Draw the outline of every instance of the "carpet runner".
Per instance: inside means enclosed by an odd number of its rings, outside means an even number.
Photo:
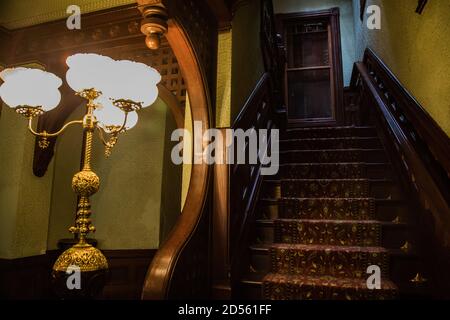
[[[373,179],[386,179],[386,155],[372,128],[313,128],[290,130],[281,143],[280,159],[282,164],[277,180],[271,183],[277,190],[274,194],[278,200],[278,212],[276,217],[272,217],[273,231],[273,242],[269,246],[270,272],[263,277],[262,293],[264,298],[278,300],[302,299],[353,300],[393,299],[397,296],[398,288],[389,279],[389,250],[382,247],[382,230],[381,221],[377,221],[375,215],[375,206],[377,195],[372,190]],[[367,268],[374,265],[381,269],[382,282],[379,290],[369,289],[366,282],[368,277]]]

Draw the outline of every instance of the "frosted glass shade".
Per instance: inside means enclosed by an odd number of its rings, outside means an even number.
[[[118,61],[115,61],[113,71],[114,69],[114,74],[106,84],[105,82],[106,87],[102,90],[104,94],[114,100],[130,100],[137,103],[141,103],[144,108],[153,104],[156,100],[158,96],[158,90],[157,85],[161,80],[160,74],[154,69],[142,63],[139,63],[127,60],[122,60]]]
[[[40,107],[44,111],[49,111],[57,107],[61,99],[59,88],[62,84],[62,80],[54,74],[37,69],[19,67],[6,69],[0,72],[0,77],[4,82],[0,88],[0,95],[2,99],[9,107],[13,108],[25,106],[32,107]]]
[[[120,109],[116,107],[112,104],[110,100],[103,96],[96,100],[98,107],[94,112],[94,114],[99,122],[100,126],[107,132],[112,132],[108,127],[120,127],[123,125],[125,118],[125,113]],[[127,117],[127,121],[125,125],[125,129],[129,130],[136,126],[138,119],[138,114],[135,112],[129,112]]]
[[[76,92],[82,92],[83,90],[94,89],[100,91],[104,88],[105,84],[111,81],[112,69],[115,61],[108,57],[95,54],[76,54],[67,58],[66,62],[69,67],[69,69],[66,74],[66,80],[69,86]]]
[[[158,96],[158,90],[157,85],[161,80],[160,74],[154,69],[144,64],[126,60],[117,61],[107,57],[95,54],[76,54],[69,57],[66,62],[69,67],[66,77],[67,82],[72,89],[77,92],[93,88],[103,93],[103,95],[114,100],[130,100],[136,103],[141,103],[143,107],[147,107],[154,103]]]

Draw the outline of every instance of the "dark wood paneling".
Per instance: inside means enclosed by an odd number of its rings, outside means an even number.
[[[9,51],[11,47],[11,35],[9,31],[1,27],[0,28],[0,64],[5,65],[9,64],[10,56]]]
[[[10,260],[0,259],[0,297],[3,299],[19,300],[28,299],[57,299],[52,289],[51,280],[51,272],[53,264],[58,255],[59,251],[49,251],[47,254],[38,256]],[[106,285],[102,294],[98,299],[140,299],[141,294],[146,272],[156,252],[153,248],[148,250],[107,250],[103,251],[108,260],[110,271],[109,281]]]
[[[107,250],[103,251],[108,260],[110,268],[110,278],[104,289],[101,299],[130,299],[137,300],[141,298],[142,290],[147,270],[157,250],[155,248],[150,250]]]
[[[50,278],[52,263],[49,255],[39,255],[41,256],[36,256],[11,260],[1,259],[0,262],[0,297],[3,299],[51,299],[52,297],[50,282]]]
[[[231,8],[228,3],[224,0],[207,0],[208,5],[215,16],[218,23],[218,27],[220,31],[225,30],[229,30],[231,27]]]

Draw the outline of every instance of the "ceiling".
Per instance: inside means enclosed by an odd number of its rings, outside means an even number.
[[[11,30],[30,26],[52,21],[63,19],[70,15],[66,13],[67,7],[75,3],[80,7],[82,13],[87,13],[111,8],[124,5],[135,3],[135,0],[79,0],[75,1],[71,0],[0,0],[0,26]]]

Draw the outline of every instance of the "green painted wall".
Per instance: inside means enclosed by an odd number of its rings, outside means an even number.
[[[353,13],[352,0],[273,0],[275,13],[289,13],[327,9],[339,6],[340,12],[341,41],[344,77],[344,85],[349,86],[353,64],[355,60],[355,43],[354,26]]]
[[[184,138],[183,143],[183,156],[189,157],[189,159],[193,159],[193,130],[192,111],[191,109],[189,96],[188,93],[186,97],[185,116],[184,129],[188,131],[191,135],[191,139]],[[182,176],[182,181],[181,204],[181,211],[184,207],[189,189],[192,171],[192,163],[183,163]]]
[[[258,81],[264,73],[264,66],[261,49],[260,38],[260,0],[250,0],[248,1],[243,1],[237,10],[233,18],[232,25],[232,73],[231,94],[231,124],[235,120]]]
[[[360,20],[355,16],[355,22],[357,49],[357,58],[361,59],[365,48],[369,46],[379,55],[404,85],[443,129],[450,136],[450,78],[449,74],[450,66],[450,1],[429,1],[422,15],[416,14],[417,0],[368,0],[368,5],[379,5],[381,9],[381,30],[370,30]],[[355,0],[353,2],[355,12],[359,12],[359,1]]]
[[[93,159],[93,168],[101,180],[101,191],[92,197],[93,222],[97,229],[95,236],[101,249],[137,249],[158,248],[160,240],[164,240],[180,212],[181,192],[181,176],[182,168],[171,165],[170,154],[173,144],[170,140],[170,134],[176,125],[167,106],[159,99],[152,107],[142,110],[137,126],[120,138],[118,143],[109,159],[104,158],[104,147],[96,140]],[[74,128],[66,132],[57,145],[53,191],[48,240],[49,249],[56,248],[58,239],[70,237],[67,228],[73,224],[76,200],[70,186],[71,178],[79,167],[79,158],[81,148],[80,129]],[[70,118],[80,118],[83,112],[83,108],[79,107]]]
[[[216,100],[216,128],[225,128],[230,127],[231,115],[231,96],[232,74],[232,48],[233,44],[232,39],[232,30],[219,32],[218,39],[217,73]]]
[[[11,109],[4,105],[1,110],[0,121],[0,251],[0,258],[9,259],[38,255],[45,253],[47,246],[48,217],[50,208],[51,188],[53,169],[53,161],[50,165],[48,173],[44,178],[38,178],[33,175],[32,168],[35,138],[27,131],[27,121],[23,117],[18,115]]]
[[[48,219],[51,202],[51,189],[54,161],[50,163],[47,176],[40,178],[35,177],[32,170],[35,142],[34,138],[27,128],[27,120],[5,105],[2,105],[0,100],[0,235],[0,258],[10,259],[38,255],[45,253],[47,246]],[[22,66],[32,68],[42,68],[42,65],[31,63]]]

